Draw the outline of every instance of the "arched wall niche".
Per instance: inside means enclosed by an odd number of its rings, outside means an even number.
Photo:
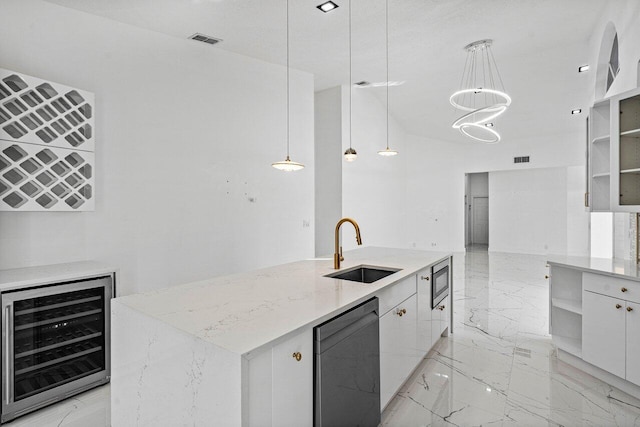
[[[618,38],[616,28],[613,22],[608,22],[605,28],[602,39],[598,56],[595,89],[595,99],[601,99],[605,97],[619,71],[618,63]]]

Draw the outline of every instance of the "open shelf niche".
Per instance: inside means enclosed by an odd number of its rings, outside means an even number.
[[[553,264],[550,267],[550,332],[553,336],[554,344],[559,348],[577,357],[581,357],[582,346],[581,342],[582,332],[582,271]]]

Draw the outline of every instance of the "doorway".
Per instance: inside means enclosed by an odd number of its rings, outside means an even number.
[[[488,249],[489,241],[489,202],[488,179],[488,172],[482,173],[470,173],[466,174],[465,207],[465,242],[467,248],[471,247]]]

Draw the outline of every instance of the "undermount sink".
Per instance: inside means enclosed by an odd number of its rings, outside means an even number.
[[[400,269],[389,268],[385,267],[363,266],[360,266],[323,276],[325,277],[344,280],[348,280],[363,283],[372,283],[388,276],[396,272],[400,271]]]

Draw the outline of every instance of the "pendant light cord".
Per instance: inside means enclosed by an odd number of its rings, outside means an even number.
[[[289,0],[287,0],[286,5],[286,14],[287,12],[286,23],[286,58],[287,70],[286,68],[287,88],[287,97],[286,101],[287,111],[286,126],[287,124],[287,160],[289,160],[290,140],[290,132],[289,119],[290,109],[289,94],[290,90],[289,85],[290,85],[289,80]]]
[[[389,39],[388,16],[388,0],[385,0],[386,10],[385,16],[386,18],[385,24],[386,30],[386,102],[387,106],[386,125],[387,141],[386,145],[386,149],[389,150]]]
[[[350,92],[349,107],[350,111],[349,112],[349,148],[352,149],[352,91],[353,87],[352,78],[352,43],[351,12],[351,0],[349,0],[349,46],[349,88]]]

